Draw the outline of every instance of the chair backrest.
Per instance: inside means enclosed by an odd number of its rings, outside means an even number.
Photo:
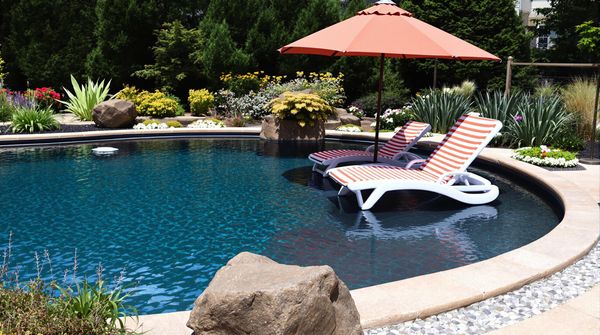
[[[430,124],[413,121],[409,121],[400,129],[399,129],[389,141],[379,149],[379,153],[385,156],[393,157],[397,154],[409,149],[424,135],[431,129]]]
[[[455,171],[464,172],[473,161],[494,137],[502,127],[502,123],[498,120],[480,117],[475,115],[463,115],[457,121],[442,141],[427,159],[425,163],[421,166],[421,170],[427,171],[436,175],[441,176],[442,174]]]

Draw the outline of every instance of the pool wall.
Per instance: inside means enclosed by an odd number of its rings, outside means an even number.
[[[363,327],[372,328],[429,316],[471,304],[515,289],[565,268],[585,255],[597,243],[600,232],[600,210],[597,203],[583,190],[567,179],[546,169],[511,159],[509,149],[486,148],[477,160],[488,168],[496,169],[524,178],[543,188],[559,201],[557,211],[565,213],[563,219],[550,233],[527,245],[484,261],[449,270],[363,288],[351,291],[360,314]],[[139,130],[123,130],[25,135],[0,135],[0,147],[26,146],[97,141],[102,140],[207,136],[212,137],[242,137],[259,135],[260,128],[223,128],[206,130],[173,129],[149,131]],[[144,329],[152,329],[153,333],[172,334],[185,334],[190,332],[185,326],[189,311],[165,314],[142,316],[139,321],[145,324]],[[327,131],[328,138],[342,140],[372,140],[374,133],[344,133],[336,131]],[[418,145],[422,149],[431,150],[441,138],[440,136],[421,140]],[[392,134],[383,133],[380,138],[387,141]]]

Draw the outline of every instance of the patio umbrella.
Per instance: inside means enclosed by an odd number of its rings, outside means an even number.
[[[381,0],[371,7],[361,11],[355,16],[326,28],[289,44],[279,49],[280,54],[303,54],[333,56],[367,56],[380,58],[379,85],[377,105],[374,156],[374,162],[377,162],[381,105],[381,95],[383,90],[384,58],[396,58],[411,59],[424,58],[466,60],[489,60],[500,61],[499,58],[463,40],[415,18],[411,13],[397,6],[392,0]]]

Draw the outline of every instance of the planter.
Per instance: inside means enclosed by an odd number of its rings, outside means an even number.
[[[305,125],[307,126],[302,127],[294,120],[281,120],[272,116],[267,116],[263,121],[260,136],[263,139],[281,141],[320,141],[324,139],[325,135],[325,130],[324,121],[317,121],[314,126]]]

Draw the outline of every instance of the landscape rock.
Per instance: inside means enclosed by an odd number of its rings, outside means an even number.
[[[234,335],[238,334],[271,335],[311,334],[316,335],[357,335],[362,334],[358,312],[348,289],[329,266],[313,266],[305,267],[279,264],[266,257],[245,252],[236,256],[218,271],[208,287],[196,301],[188,322],[187,326],[193,330],[195,335]]]
[[[281,120],[273,116],[268,116],[263,119],[260,137],[267,140],[290,141],[319,141],[324,139],[325,135],[325,127],[323,121],[317,121],[314,126],[307,125],[303,127],[299,126],[296,120]]]
[[[112,99],[101,103],[94,107],[92,114],[93,121],[98,127],[107,128],[123,128],[130,127],[134,125],[137,114],[135,106],[132,102],[124,100]]]
[[[351,124],[359,126],[361,126],[361,119],[356,116],[350,113],[349,113],[344,109],[337,108],[336,111],[337,117],[343,126],[344,125]]]

